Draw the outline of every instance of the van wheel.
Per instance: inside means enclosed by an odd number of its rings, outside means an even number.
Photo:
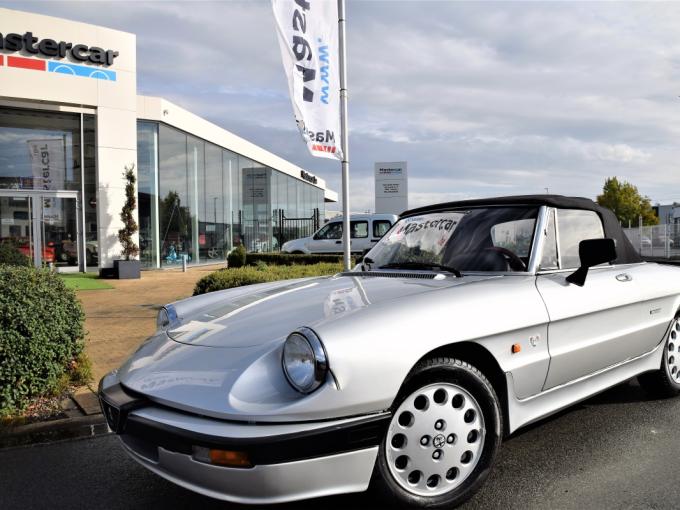
[[[676,317],[671,325],[664,348],[664,352],[660,369],[650,372],[638,376],[638,380],[643,389],[652,396],[657,397],[673,397],[680,394],[680,317]]]
[[[481,486],[489,474],[502,440],[502,416],[499,401],[491,384],[479,370],[464,361],[446,357],[427,359],[415,367],[395,401],[392,420],[380,446],[373,483],[376,490],[394,505],[424,508],[451,508],[469,499]]]

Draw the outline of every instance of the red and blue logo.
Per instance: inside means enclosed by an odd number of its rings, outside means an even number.
[[[5,55],[0,55],[0,66],[4,66],[23,69],[56,73],[82,77],[86,77],[108,81],[116,82],[116,72],[114,71],[87,66],[68,63]]]

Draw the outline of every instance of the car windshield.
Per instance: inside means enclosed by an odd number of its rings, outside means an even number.
[[[509,207],[487,207],[426,213],[401,219],[392,228],[366,256],[364,267],[368,269],[428,269],[450,271],[526,271],[531,251],[538,208],[521,206]]]

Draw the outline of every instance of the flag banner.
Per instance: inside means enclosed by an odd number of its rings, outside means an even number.
[[[66,169],[66,142],[64,137],[56,138],[28,140],[29,155],[31,163],[33,179],[33,190],[39,190],[55,191],[65,189]],[[62,220],[60,199],[49,197],[43,197],[43,220],[48,224],[59,224]]]
[[[29,140],[27,141],[28,145],[33,177],[33,190],[61,190],[65,189],[66,165],[66,154],[65,141],[63,137],[56,138]]]
[[[275,19],[284,68],[286,73],[296,122],[311,154],[318,157],[342,160],[340,133],[339,62],[338,47],[338,10],[336,1],[328,0],[272,0]]]

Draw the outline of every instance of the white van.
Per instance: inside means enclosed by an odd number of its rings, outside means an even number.
[[[350,216],[351,240],[351,253],[363,253],[371,249],[399,218],[395,214],[367,214]],[[283,244],[282,251],[288,253],[343,253],[342,236],[343,226],[341,217],[336,217],[329,221],[316,232],[312,236],[289,241]]]

